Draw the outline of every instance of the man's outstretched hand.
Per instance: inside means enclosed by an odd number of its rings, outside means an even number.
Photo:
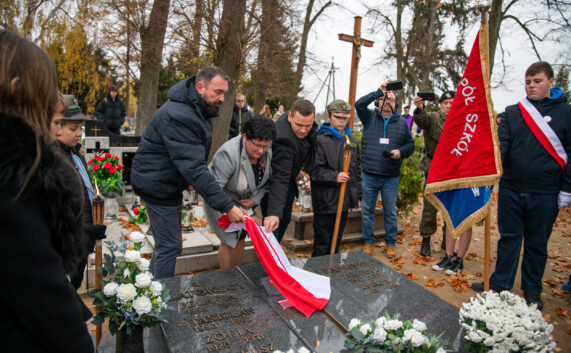
[[[266,232],[272,232],[278,228],[279,224],[279,217],[275,216],[268,216],[264,218],[264,225]]]

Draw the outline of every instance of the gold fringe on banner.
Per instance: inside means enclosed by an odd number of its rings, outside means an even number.
[[[493,145],[496,174],[490,175],[449,180],[435,183],[427,185],[424,194],[425,198],[434,205],[443,217],[449,231],[454,239],[459,238],[462,233],[467,230],[475,224],[483,220],[488,214],[490,199],[480,208],[468,217],[456,227],[453,226],[452,221],[446,209],[434,193],[439,192],[464,188],[481,187],[488,186],[492,187],[497,184],[503,172],[501,163],[501,159],[497,129],[496,117],[491,96],[491,91],[489,67],[488,42],[488,24],[482,24],[479,30],[479,50],[481,62],[481,66],[491,130]]]

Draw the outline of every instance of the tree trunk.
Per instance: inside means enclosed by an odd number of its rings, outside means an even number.
[[[158,89],[159,77],[161,66],[161,62],[170,4],[170,0],[154,0],[154,1],[147,27],[141,33],[141,46],[140,91],[138,99],[138,113],[136,133],[142,135],[156,109]]]
[[[217,42],[217,52],[212,63],[225,71],[230,78],[228,85],[228,92],[225,97],[225,100],[220,109],[219,117],[214,120],[211,150],[210,151],[209,161],[211,160],[215,152],[223,143],[227,141],[236,92],[235,91],[243,63],[242,51],[243,39],[241,36],[244,26],[244,19],[246,8],[246,0],[224,0],[223,5],[222,17]]]
[[[497,44],[499,37],[499,33],[503,16],[502,9],[502,4],[503,0],[493,0],[491,5],[491,9],[489,15],[489,62],[490,76],[492,73],[494,64],[494,60],[495,52]]]
[[[278,5],[276,0],[262,0],[262,13],[260,31],[260,41],[258,50],[257,65],[257,71],[255,75],[254,100],[254,114],[257,114],[262,108],[265,103],[269,77],[268,70],[271,58],[271,46],[277,44],[272,33],[274,25],[273,24],[276,19],[276,9]]]

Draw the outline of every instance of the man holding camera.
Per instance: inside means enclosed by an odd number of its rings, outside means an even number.
[[[398,82],[391,83],[383,82],[379,89],[360,98],[355,104],[357,114],[363,125],[362,150],[362,228],[364,243],[363,251],[368,254],[372,254],[373,246],[375,241],[374,230],[375,207],[378,193],[381,192],[383,207],[384,224],[386,235],[386,255],[393,258],[396,254],[395,246],[397,230],[397,220],[396,203],[398,195],[400,168],[403,158],[410,156],[414,150],[414,142],[405,120],[400,118],[397,111],[398,103],[393,90],[402,88],[402,83]],[[369,111],[368,105],[374,101],[378,101],[378,108]]]
[[[425,100],[435,100],[434,93],[420,93],[414,98],[413,102],[416,108],[413,114],[413,120],[420,128],[424,130],[424,155],[421,160],[420,166],[426,177],[429,171],[430,165],[443,129],[445,121],[452,104],[455,93],[454,91],[445,91],[439,99],[440,107],[440,112],[427,112],[424,108]],[[423,239],[420,252],[421,256],[431,256],[431,251],[430,241],[432,235],[436,232],[437,226],[437,211],[435,207],[424,198],[422,216],[420,226],[420,233]],[[446,226],[444,225],[442,231],[443,233],[442,250],[445,250],[445,242]]]

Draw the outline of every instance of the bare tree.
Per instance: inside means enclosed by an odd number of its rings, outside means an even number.
[[[139,94],[138,105],[137,134],[142,135],[152,116],[156,109],[157,101],[157,96],[162,56],[170,4],[170,0],[154,0],[148,23],[140,34],[141,40],[140,90]]]
[[[302,90],[301,81],[302,83],[303,74],[306,63],[306,59],[307,43],[310,31],[315,22],[324,11],[334,3],[330,0],[324,3],[317,11],[314,15],[312,15],[315,2],[315,0],[309,0],[306,7],[303,30],[301,35],[297,66],[295,73],[294,80],[290,93],[290,100],[295,100],[298,94]]]
[[[542,55],[538,47],[538,43],[547,40],[555,40],[568,38],[571,33],[571,26],[569,20],[571,13],[571,2],[563,0],[543,0],[539,3],[535,1],[531,2],[523,0],[492,0],[489,18],[490,73],[492,73],[497,46],[498,44],[502,47],[501,27],[504,22],[513,21],[525,34],[528,38],[530,44],[538,60],[542,60]],[[524,11],[525,15],[529,14],[529,17],[516,14],[518,7],[521,8],[525,6],[534,6],[535,11]],[[505,71],[505,66],[502,50],[502,61],[503,71]]]
[[[416,90],[431,91],[435,88],[446,89],[451,84],[456,85],[462,76],[458,73],[466,60],[466,55],[461,47],[464,42],[463,32],[468,18],[467,11],[464,7],[445,2],[427,1],[398,0],[393,3],[395,12],[381,11],[377,9],[371,9],[367,12],[376,19],[373,25],[376,31],[388,33],[389,37],[383,50],[382,62],[395,59],[396,63],[396,78],[406,84],[405,91],[398,92],[398,96],[401,101],[406,97],[411,96]],[[460,34],[457,39],[457,45],[453,48],[447,48],[443,46],[444,35],[444,27],[447,21],[460,28]],[[410,27],[403,26],[403,20],[404,16],[412,18]]]

